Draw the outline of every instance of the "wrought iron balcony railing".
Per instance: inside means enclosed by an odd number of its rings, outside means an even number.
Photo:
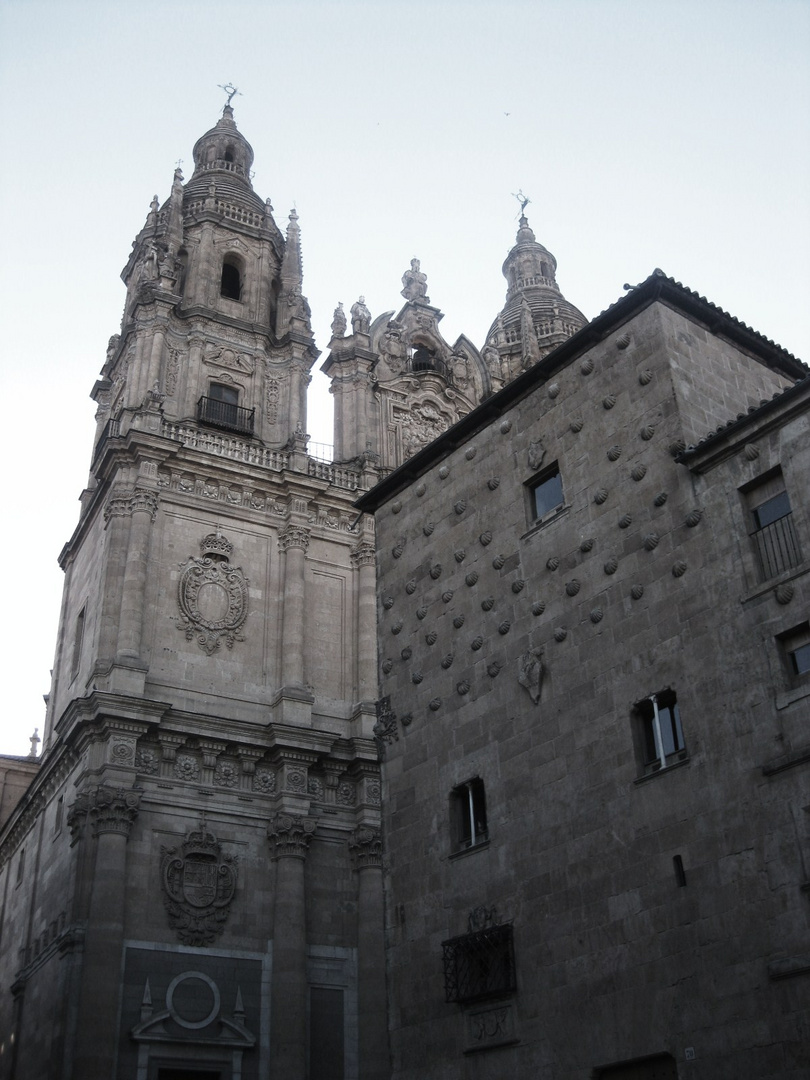
[[[798,538],[793,524],[792,513],[788,513],[753,533],[752,537],[757,557],[760,580],[766,581],[789,569],[796,567],[801,561],[801,553]]]
[[[254,427],[255,409],[248,409],[210,397],[202,396],[198,402],[198,422],[223,429],[249,435],[253,435]]]
[[[499,996],[513,992],[516,987],[512,924],[505,924],[487,928],[442,942],[443,953],[446,1001],[463,1003]]]

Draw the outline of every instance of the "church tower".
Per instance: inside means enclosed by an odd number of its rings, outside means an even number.
[[[376,682],[374,547],[370,519],[357,516],[352,500],[377,477],[366,468],[326,465],[307,456],[306,389],[317,354],[302,286],[301,237],[295,210],[283,234],[251,183],[252,149],[238,129],[230,105],[194,146],[194,171],[187,183],[178,168],[167,200],[154,199],[123,272],[127,296],[120,334],[114,336],[93,395],[98,405],[96,438],[78,526],[61,553],[65,584],[41,768],[7,830],[0,882],[4,903],[0,933],[0,1031],[11,1033],[0,1048],[0,1075],[98,1079],[117,1075],[162,1080],[196,1076],[382,1078],[387,1072],[378,761],[374,737]]]

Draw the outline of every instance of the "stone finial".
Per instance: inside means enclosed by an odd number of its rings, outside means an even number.
[[[41,742],[38,732],[38,728],[35,728],[30,740],[30,748],[28,757],[32,759],[36,759],[38,755],[38,747]]]
[[[347,327],[347,321],[342,302],[339,302],[333,314],[333,320],[331,326],[332,338],[341,338],[345,336]]]

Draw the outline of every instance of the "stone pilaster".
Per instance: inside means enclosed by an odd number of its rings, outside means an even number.
[[[355,831],[349,843],[353,864],[358,876],[358,995],[360,1080],[384,1080],[390,1074],[387,1029],[382,873],[382,844],[380,830],[363,826]]]
[[[130,500],[131,523],[122,590],[117,654],[136,660],[140,655],[144,608],[144,595],[149,554],[149,544],[152,524],[156,515],[159,493],[151,487],[139,483],[133,490]]]
[[[304,661],[305,639],[304,627],[305,611],[305,561],[310,535],[309,530],[301,525],[290,523],[284,528],[279,537],[279,548],[285,558],[284,581],[282,671],[282,685],[302,686],[304,682]]]
[[[358,700],[376,700],[377,694],[376,594],[375,547],[371,541],[363,541],[351,551],[352,564],[358,575],[357,596],[357,621],[358,631],[357,654],[357,674]]]

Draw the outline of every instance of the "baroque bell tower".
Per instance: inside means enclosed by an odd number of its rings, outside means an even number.
[[[23,850],[24,867],[4,909],[0,931],[0,1029],[14,1033],[15,1074],[71,1078],[192,1076],[206,1070],[246,1080],[272,1075],[380,1079],[387,1073],[378,756],[374,738],[376,683],[374,548],[371,519],[358,517],[352,502],[376,477],[362,467],[327,465],[307,455],[306,392],[316,352],[302,283],[301,238],[295,210],[283,234],[250,180],[254,151],[236,126],[229,100],[219,121],[197,141],[189,182],[177,168],[168,199],[154,200],[122,274],[126,289],[124,316],[94,389],[98,423],[78,526],[60,556],[65,583],[41,769],[6,838],[5,874]]]

